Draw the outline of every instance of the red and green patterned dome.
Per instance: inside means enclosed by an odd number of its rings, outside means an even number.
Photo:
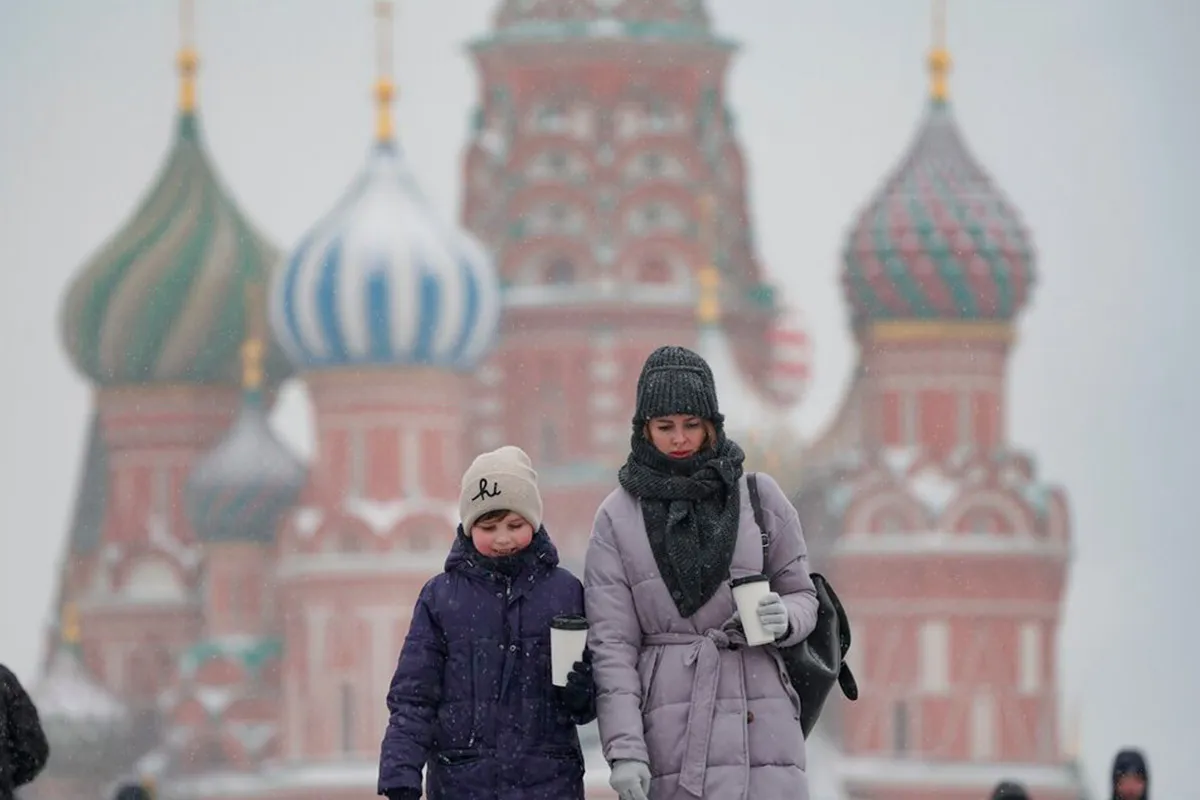
[[[1005,322],[1014,318],[1028,301],[1035,278],[1035,257],[1032,245],[1017,212],[969,153],[945,95],[944,72],[949,63],[944,51],[936,50],[930,60],[935,73],[933,98],[916,137],[897,168],[861,214],[849,234],[844,253],[843,286],[856,328],[873,322],[903,320]]]
[[[175,384],[239,384],[239,348],[245,336],[247,286],[265,284],[280,254],[248,221],[223,188],[202,143],[194,95],[195,52],[185,48],[180,59],[183,72],[180,115],[174,143],[156,181],[130,219],[72,281],[63,304],[61,321],[66,348],[77,369],[99,386]],[[277,384],[291,372],[283,353],[272,344],[267,360],[268,384]]]

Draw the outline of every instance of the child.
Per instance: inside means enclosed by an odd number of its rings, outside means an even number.
[[[523,800],[582,800],[584,766],[576,728],[595,719],[595,694],[588,652],[575,664],[566,688],[553,687],[550,664],[550,622],[557,615],[583,615],[583,592],[580,580],[558,565],[558,554],[544,529],[536,474],[525,452],[509,445],[477,457],[462,478],[459,530],[442,572],[428,581],[419,595],[387,699],[391,716],[382,745],[378,792],[392,800],[416,800],[422,797],[422,768],[427,766],[426,785],[428,800],[471,800],[475,798],[519,798]]]

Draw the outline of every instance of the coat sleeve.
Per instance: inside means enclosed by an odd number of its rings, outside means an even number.
[[[589,646],[592,652],[594,675],[597,687],[597,717],[604,755],[609,763],[628,758],[649,763],[641,712],[642,688],[637,666],[641,648],[642,630],[637,616],[631,586],[615,539],[612,520],[603,506],[596,517],[586,556],[584,581],[586,610],[589,623]]]
[[[378,790],[380,795],[397,790],[422,790],[422,772],[432,748],[435,722],[442,694],[442,679],[447,658],[447,650],[444,635],[436,616],[433,589],[434,581],[430,580],[422,590],[415,605],[410,625],[387,696],[387,704],[390,714],[381,749]]]
[[[591,677],[590,687],[591,699],[587,708],[567,712],[567,716],[571,723],[577,726],[587,725],[596,719],[596,690],[594,670],[590,673]],[[570,571],[564,570],[570,577],[572,588],[572,601],[570,609],[570,614],[586,616],[586,611],[583,594],[583,585]]]
[[[778,643],[782,648],[792,646],[804,640],[816,628],[818,604],[815,587],[811,578],[807,549],[797,511],[774,479],[760,472],[757,479],[768,535],[768,543],[766,571],[771,580],[772,589],[780,595],[789,611],[789,631]]]
[[[33,781],[46,764],[49,754],[49,748],[36,707],[15,675],[5,667],[0,666],[0,695],[5,703],[8,720],[8,744],[11,761],[11,775],[13,786],[22,786]]]

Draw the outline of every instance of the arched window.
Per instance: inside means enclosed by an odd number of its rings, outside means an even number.
[[[638,282],[648,284],[666,284],[671,282],[672,278],[671,268],[665,260],[658,258],[654,258],[643,261],[638,270]]]
[[[553,260],[546,269],[545,276],[545,283],[552,285],[561,285],[573,283],[575,280],[575,268],[571,261],[565,258],[559,258]]]

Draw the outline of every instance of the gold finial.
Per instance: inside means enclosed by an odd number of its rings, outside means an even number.
[[[945,26],[945,0],[933,0],[933,39],[932,48],[928,57],[928,63],[931,81],[931,98],[937,102],[945,102],[948,97],[948,76],[951,66],[951,59],[946,45]]]
[[[180,94],[179,98],[180,110],[187,115],[193,113],[196,106],[196,73],[198,66],[198,56],[194,44],[194,13],[193,0],[181,0],[180,11],[180,48],[177,58],[177,62],[180,73]]]
[[[81,638],[81,629],[76,603],[68,602],[62,608],[60,620],[60,638],[63,643],[70,646],[78,645]]]
[[[246,320],[246,337],[241,349],[243,372],[242,386],[244,390],[254,392],[261,388],[264,376],[263,361],[265,350],[263,327],[263,315],[262,288],[256,281],[247,285],[246,290],[245,316]]]
[[[394,125],[391,106],[395,96],[395,86],[392,78],[393,64],[392,41],[393,26],[392,21],[392,5],[390,0],[376,0],[375,9],[377,24],[377,78],[374,91],[376,102],[376,140],[382,143],[393,141],[394,136]]]
[[[720,278],[718,269],[713,262],[716,250],[715,231],[716,197],[710,192],[705,192],[699,199],[699,224],[701,247],[704,261],[697,274],[699,293],[696,312],[697,320],[701,325],[716,325],[720,318],[719,290]]]

